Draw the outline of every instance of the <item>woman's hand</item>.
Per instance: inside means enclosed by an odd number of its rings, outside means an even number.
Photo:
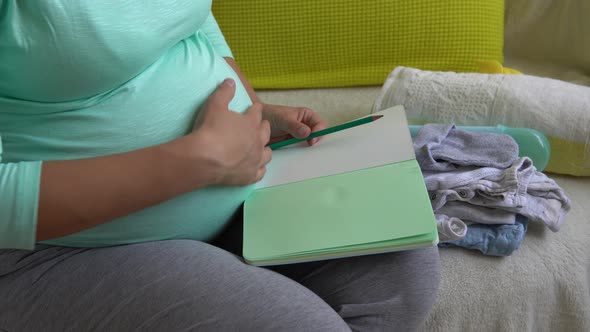
[[[262,118],[266,120],[270,123],[271,131],[271,137],[269,143],[273,143],[290,138],[304,138],[308,136],[312,133],[327,128],[326,124],[316,112],[308,108],[302,107],[295,107],[264,104],[263,109]],[[322,138],[318,137],[307,141],[310,146],[315,144]]]
[[[269,143],[273,143],[293,137],[298,138],[304,138],[313,132],[321,130],[327,127],[325,123],[318,114],[308,108],[273,105],[263,103],[263,119],[269,121],[271,126],[271,138]],[[232,58],[227,57],[226,60],[238,76],[253,103],[261,103],[256,93]],[[315,138],[308,141],[308,145],[315,145],[321,138]]]
[[[270,148],[266,147],[271,133],[269,122],[262,119],[262,104],[255,104],[242,114],[237,113],[229,110],[228,106],[235,94],[235,82],[230,79],[226,79],[209,98],[201,110],[195,124],[193,135],[199,138],[201,144],[198,148],[205,149],[213,164],[214,185],[247,185],[261,180],[266,171],[266,164],[271,160],[272,154]]]

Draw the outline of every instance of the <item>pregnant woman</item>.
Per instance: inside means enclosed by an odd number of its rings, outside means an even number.
[[[302,138],[326,125],[311,109],[263,104],[239,70],[211,12],[211,0],[138,1],[0,0],[0,249],[0,331],[276,331],[416,330],[427,315],[435,298],[439,278],[438,253],[435,248],[303,264],[271,269],[248,266],[230,248],[236,242],[224,231],[232,222],[240,224],[239,208],[272,157],[268,142],[290,136]]]

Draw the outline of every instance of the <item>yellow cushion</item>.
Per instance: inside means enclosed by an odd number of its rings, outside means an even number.
[[[512,68],[505,67],[497,61],[490,60],[477,61],[478,67],[478,72],[485,74],[523,74],[520,71]]]
[[[590,176],[590,143],[585,143],[572,141],[565,138],[555,137],[549,136],[548,138],[551,148],[551,157],[545,171],[553,173],[573,175],[576,176]]]
[[[435,71],[478,71],[478,60],[503,62],[503,36],[504,0],[374,0],[368,1],[350,0],[217,0],[213,2],[213,12],[241,68],[255,88],[302,88],[370,85],[381,85],[391,70],[399,65]]]

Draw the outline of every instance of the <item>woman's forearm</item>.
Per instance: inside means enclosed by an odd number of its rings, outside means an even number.
[[[74,233],[131,213],[167,200],[179,195],[211,184],[215,181],[214,166],[204,153],[207,147],[199,146],[199,140],[186,136],[169,143],[121,154],[102,157],[74,160],[44,162],[42,166],[37,228],[37,240],[41,241]]]

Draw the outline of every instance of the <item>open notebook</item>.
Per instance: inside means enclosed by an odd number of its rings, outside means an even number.
[[[265,178],[257,184],[256,189],[247,199],[244,206],[244,230],[243,255],[247,263],[255,265],[275,265],[402,250],[436,245],[438,241],[436,224],[423,178],[413,151],[411,138],[403,107],[399,106],[375,113],[385,115],[377,121],[328,135],[316,146],[308,147],[303,143],[286,147],[273,151],[273,159],[268,166]]]

